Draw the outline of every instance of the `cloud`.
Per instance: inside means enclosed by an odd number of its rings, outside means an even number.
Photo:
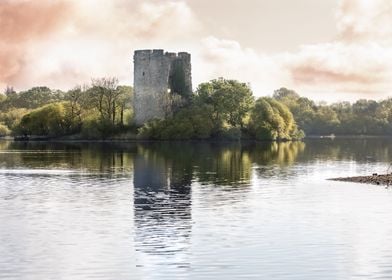
[[[389,48],[385,48],[375,43],[348,44],[340,42],[309,46],[302,47],[301,51],[291,57],[288,64],[294,84],[294,86],[312,88],[318,87],[329,92],[341,92],[347,94],[370,93],[389,93],[389,89],[391,85],[392,69],[392,52]]]
[[[303,45],[297,52],[268,54],[247,48],[243,48],[238,42],[210,37],[203,41],[203,49],[201,56],[207,66],[210,74],[237,78],[251,83],[257,95],[271,94],[273,90],[281,86],[292,87],[304,95],[317,99],[335,100],[339,99],[376,98],[385,97],[391,94],[392,82],[392,3],[387,0],[340,0],[336,14],[336,27],[339,35],[332,41],[327,43]]]
[[[117,76],[123,84],[132,84],[132,50],[160,47],[172,51],[188,50],[192,53],[194,85],[219,76],[237,79],[250,83],[257,96],[271,94],[273,90],[282,86],[294,88],[302,94],[317,99],[354,99],[359,97],[376,98],[383,97],[391,93],[392,78],[392,3],[388,0],[339,0],[336,13],[336,28],[338,33],[335,39],[330,42],[300,46],[299,51],[273,53],[273,54],[242,46],[239,41],[223,39],[209,33],[208,25],[196,16],[186,1],[172,0],[39,0],[2,0],[0,4],[0,87],[9,84],[21,89],[37,85],[47,85],[54,88],[68,89],[77,84],[89,82],[90,78],[105,76]]]
[[[379,42],[391,41],[390,36],[392,32],[391,25],[392,27],[392,2],[387,0],[341,0],[336,14],[337,22],[337,27],[339,34],[339,39],[348,42],[356,42],[361,41],[376,40]]]
[[[11,84],[19,88],[25,88],[38,84],[44,84],[52,87],[67,89],[76,84],[88,82],[91,77],[108,76],[118,76],[123,83],[131,83],[131,74],[132,50],[140,48],[155,48],[159,46],[175,46],[176,42],[187,41],[192,35],[197,33],[199,26],[191,10],[184,2],[176,1],[164,1],[118,0],[114,1],[100,0],[40,0],[39,5],[36,1],[28,0],[8,1],[0,4],[0,25],[6,25],[5,29],[0,29],[0,34],[4,40],[0,47],[0,58],[2,62],[0,69],[0,84]]]
[[[197,61],[199,60],[200,65],[194,65],[195,73],[201,73],[195,80],[201,82],[213,78],[222,77],[241,80],[245,82],[249,82],[255,94],[259,96],[270,94],[275,89],[281,86],[284,81],[289,81],[288,73],[281,68],[282,55],[276,56],[263,54],[250,48],[243,48],[237,41],[221,39],[211,36],[202,39],[199,52],[197,54]],[[208,72],[201,70],[208,69]]]
[[[268,54],[248,48],[243,48],[238,42],[210,37],[203,40],[200,57],[204,62],[204,68],[210,70],[203,76],[227,76],[242,80],[251,82],[256,95],[272,94],[273,90],[281,86],[292,87],[302,94],[315,99],[336,100],[340,99],[375,98],[385,97],[391,94],[392,82],[392,3],[387,0],[340,0],[336,14],[336,27],[339,35],[332,41],[327,43],[303,45],[297,52]]]
[[[361,98],[372,98],[385,97],[392,93],[392,51],[391,47],[392,23],[392,2],[385,0],[341,0],[336,14],[338,34],[336,40],[328,43],[302,46],[299,52],[291,54],[291,58],[287,61],[286,66],[290,70],[294,88],[298,88],[307,92],[326,92],[349,99]]]
[[[101,0],[87,0],[81,1],[73,0],[78,6],[78,14],[75,15],[74,22],[75,31],[81,34],[110,39],[118,39],[122,41],[132,40],[143,41],[153,41],[158,39],[165,41],[179,37],[184,38],[193,33],[197,28],[197,21],[191,10],[185,2],[179,1],[165,1],[149,0],[145,1],[139,0],[117,0],[113,1]],[[96,8],[91,10],[92,6]]]
[[[47,1],[43,0],[38,3],[35,1],[12,1],[4,0],[0,2],[0,37],[2,42],[0,44],[0,82],[11,82],[17,79],[20,71],[28,61],[28,48],[30,44],[45,37],[48,34],[58,28],[67,16],[70,10],[70,6],[65,2],[55,1]]]
[[[18,43],[37,38],[57,28],[59,24],[63,21],[65,16],[69,11],[69,4],[64,1],[49,1],[41,0],[40,2],[32,1],[5,0],[5,1],[0,2],[0,25],[1,23],[0,36],[3,38],[9,43]]]

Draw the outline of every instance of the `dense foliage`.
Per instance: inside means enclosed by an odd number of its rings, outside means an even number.
[[[0,124],[0,137],[6,136],[10,134],[10,131],[6,125]]]
[[[304,137],[304,132],[308,135],[392,135],[392,98],[378,102],[370,100],[359,100],[355,103],[343,102],[328,105],[324,103],[316,103],[306,97],[302,97],[294,91],[284,88],[275,91],[272,97],[255,98],[249,86],[236,80],[217,79],[201,84],[191,96],[171,98],[166,119],[161,120],[157,119],[150,121],[138,129],[132,125],[132,104],[133,92],[131,87],[118,85],[117,78],[94,79],[90,86],[78,87],[65,92],[44,87],[37,87],[17,93],[10,87],[0,97],[0,137],[8,135],[32,135],[50,137],[67,137],[71,139],[103,139],[108,137],[153,139],[160,140],[217,139],[237,140],[242,139],[273,140],[283,140],[300,139]]]
[[[93,80],[91,86],[80,87],[64,92],[58,90],[54,91],[46,87],[36,87],[29,90],[17,93],[11,88],[7,88],[4,94],[0,96],[0,135],[5,134],[24,135],[30,135],[56,137],[73,136],[77,138],[98,139],[102,139],[129,130],[132,123],[132,99],[133,93],[131,87],[123,86],[119,86],[116,78],[105,78],[101,79]]]
[[[257,100],[255,105],[252,110],[250,118],[249,129],[252,136],[257,139],[293,139],[291,138],[299,139],[304,137],[303,132],[298,130],[298,129],[293,116],[288,107],[272,98],[264,97]]]
[[[242,138],[264,140],[289,140],[302,138],[303,134],[298,131],[294,118],[287,107],[281,103],[270,98],[260,98],[255,102],[252,91],[248,85],[234,80],[227,80],[223,78],[200,84],[190,102],[181,108],[171,117],[164,120],[154,120],[149,122],[142,127],[140,131],[140,136],[149,139],[204,139],[211,138],[220,139],[237,140]]]
[[[354,103],[344,102],[334,103],[329,105],[321,103],[317,104],[313,101],[307,98],[299,96],[296,92],[285,88],[282,88],[275,91],[273,97],[288,107],[293,114],[296,121],[299,127],[304,130],[307,135],[328,135],[332,134],[339,135],[392,135],[392,99],[388,99],[378,102],[371,100],[359,100]]]

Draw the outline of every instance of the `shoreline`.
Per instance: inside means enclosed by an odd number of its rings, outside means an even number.
[[[337,138],[338,139],[363,139],[382,138],[392,138],[392,135],[309,135],[304,138],[305,139],[310,139],[308,140],[319,139],[330,139],[332,140]]]
[[[230,144],[239,143],[280,143],[299,142],[303,142],[303,140],[260,140],[239,140],[217,139],[210,139],[200,140],[196,139],[186,140],[160,140],[138,139],[44,139],[32,139],[24,141],[19,140],[15,140],[11,138],[0,138],[0,141],[20,143],[232,143]]]
[[[367,184],[388,186],[392,184],[392,174],[378,174],[376,173],[370,176],[362,176],[344,177],[328,179],[328,180],[332,181],[349,182]]]
[[[176,143],[181,142],[214,143],[237,143],[241,142],[248,143],[270,143],[277,142],[275,143],[292,142],[303,142],[307,140],[311,141],[314,140],[324,140],[345,139],[350,139],[354,140],[363,139],[375,139],[377,138],[392,139],[392,135],[309,135],[302,139],[282,140],[265,140],[243,139],[229,139],[221,138],[199,139],[177,140],[157,140],[151,139],[123,138],[93,139],[74,138],[64,137],[55,138],[45,137],[33,137],[28,140],[15,140],[15,138],[10,136],[0,137],[0,141],[21,142],[71,142],[90,143],[99,142],[103,143],[114,142],[146,143],[165,142],[165,143],[172,142]]]
[[[302,142],[306,139],[276,140],[270,140],[240,139],[216,138],[203,139],[171,140],[160,139],[126,138],[120,138],[94,139],[90,139],[61,137],[57,138],[43,137],[31,137],[27,140],[23,139],[17,140],[13,137],[8,136],[6,137],[0,137],[0,141],[18,142],[25,143],[43,142],[52,143],[58,142],[71,143],[90,143],[88,142],[95,143],[93,142],[100,143],[118,142],[139,143],[202,143],[275,143]]]

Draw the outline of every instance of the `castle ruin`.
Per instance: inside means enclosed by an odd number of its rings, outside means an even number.
[[[173,110],[173,104],[175,99],[185,100],[191,96],[192,92],[191,63],[191,55],[185,52],[175,53],[165,52],[162,50],[136,50],[134,54],[134,117],[136,125],[142,125],[153,118],[162,119],[170,115]]]

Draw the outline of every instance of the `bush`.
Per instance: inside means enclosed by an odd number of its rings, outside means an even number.
[[[149,121],[143,125],[143,126],[138,129],[138,138],[143,139],[158,139],[159,133],[160,128],[162,124],[161,125],[162,120],[152,119],[154,120]]]
[[[104,139],[108,138],[112,136],[118,132],[118,127],[112,124],[110,120],[100,120],[100,119],[93,116],[83,121],[81,130],[81,134],[83,138],[90,139]]]
[[[302,131],[299,131],[292,114],[286,106],[272,98],[264,97],[257,100],[251,113],[249,125],[249,131],[253,136],[255,138],[259,140],[287,140],[303,138],[304,135]]]
[[[29,113],[23,116],[20,123],[20,131],[24,134],[44,136],[56,136],[65,135],[67,132],[65,121],[65,113],[64,104],[60,103],[53,103],[36,109]]]
[[[11,108],[5,112],[0,113],[0,122],[2,123],[12,130],[16,128],[19,124],[23,116],[30,112],[28,111],[30,110],[23,108]]]
[[[242,136],[242,132],[240,128],[236,127],[231,127],[229,128],[221,130],[218,135],[220,139],[221,138],[229,140],[241,140]]]
[[[162,120],[158,120],[156,119],[148,122],[139,129],[138,137],[144,139],[167,140],[179,140],[202,139],[210,138],[213,130],[213,124],[207,110],[203,107],[192,106],[187,108],[183,108],[176,113],[173,117]]]
[[[0,124],[0,137],[2,137],[10,135],[11,131],[8,128],[8,127],[2,124]]]
[[[102,134],[100,130],[98,128],[99,125],[97,120],[95,119],[87,119],[82,123],[81,134],[83,138],[88,139],[98,139],[102,138]]]

